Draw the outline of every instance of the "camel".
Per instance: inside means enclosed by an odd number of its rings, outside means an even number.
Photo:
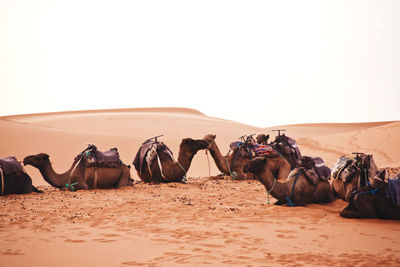
[[[311,183],[302,171],[295,170],[291,172],[287,180],[283,182],[278,182],[271,171],[272,163],[267,157],[257,157],[248,162],[244,166],[243,171],[246,173],[253,173],[258,180],[263,184],[267,191],[267,193],[271,195],[278,200],[275,204],[281,204],[286,203],[290,206],[301,205],[305,205],[311,203],[329,203],[334,201],[335,199],[333,192],[328,181],[320,181],[316,184]]]
[[[355,218],[359,219],[368,218],[393,219],[400,220],[400,207],[394,204],[391,198],[387,197],[386,190],[388,186],[384,179],[385,171],[382,171],[374,180],[372,184],[361,188],[351,196],[348,206],[343,209],[340,213],[341,216],[345,218]]]
[[[94,167],[88,167],[84,157],[76,158],[70,168],[66,172],[59,174],[55,172],[49,159],[49,155],[45,153],[40,153],[38,154],[25,157],[23,161],[24,165],[31,165],[39,170],[45,180],[54,187],[64,190],[69,190],[73,191],[81,189],[86,190],[96,188],[108,188],[112,187],[119,188],[123,186],[134,185],[130,177],[130,167],[120,162],[119,166],[111,167],[100,166]]]
[[[171,151],[161,142],[155,141],[157,154],[154,156],[158,159],[151,161],[151,165],[149,169],[146,159],[141,164],[138,159],[137,159],[140,153],[140,148],[135,158],[134,163],[136,169],[139,177],[143,182],[149,183],[178,182],[187,183],[186,176],[187,172],[196,153],[200,150],[208,148],[208,143],[201,139],[197,140],[186,138],[181,141],[177,162],[173,157]],[[150,139],[143,143],[144,144]]]
[[[216,135],[208,134],[203,139],[207,141],[209,145],[208,149],[217,167],[222,173],[226,175],[230,175],[234,179],[242,180],[251,179],[255,179],[254,175],[250,173],[247,174],[243,173],[243,165],[252,159],[246,158],[242,156],[239,150],[233,151],[230,155],[229,153],[225,156],[222,155],[215,141]],[[285,180],[290,172],[290,166],[288,162],[282,157],[278,154],[273,155],[275,156],[270,156],[269,158],[271,166],[273,172],[279,180]]]
[[[378,169],[373,159],[373,156],[371,155],[356,153],[357,155],[353,160],[343,157],[337,161],[336,166],[340,160],[345,160],[350,161],[343,168],[339,170],[335,170],[335,165],[332,171],[331,184],[333,190],[336,195],[343,200],[348,202],[353,192],[366,185],[371,182],[371,180],[375,175]]]
[[[25,194],[33,192],[42,193],[42,191],[33,186],[31,177],[27,174],[15,157],[8,157],[4,159],[0,159],[0,195],[15,194]]]

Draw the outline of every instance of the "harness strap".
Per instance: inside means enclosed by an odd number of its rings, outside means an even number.
[[[296,174],[294,180],[291,191],[290,198],[288,197],[286,197],[286,199],[288,202],[289,206],[293,206],[294,204],[293,205],[294,196],[294,192],[295,186],[298,180],[299,174],[300,176],[301,171],[299,170]]]
[[[160,159],[158,155],[158,152],[156,155],[158,164],[159,166],[160,172],[162,177],[166,182],[167,180],[164,174],[163,175],[162,166]]]
[[[1,191],[1,195],[4,195],[4,176],[2,168],[0,168],[1,183],[2,188]]]
[[[84,155],[83,152],[81,156],[79,159],[72,170],[69,177],[69,184],[71,184],[71,177],[74,172],[76,168],[79,164]]]

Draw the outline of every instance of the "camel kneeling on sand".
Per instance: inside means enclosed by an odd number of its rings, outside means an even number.
[[[156,137],[148,139],[144,142],[138,151],[133,162],[139,177],[144,182],[150,183],[173,182],[178,182],[187,183],[186,174],[190,167],[192,161],[197,152],[208,147],[208,143],[201,139],[197,140],[189,138],[182,139],[180,146],[179,153],[177,161],[176,162],[171,151],[163,142],[158,142]]]
[[[393,219],[400,220],[400,197],[399,193],[400,187],[400,173],[397,178],[390,179],[385,183],[385,170],[376,177],[371,185],[362,187],[357,191],[352,194],[349,204],[340,213],[341,216],[347,218],[357,218],[359,219],[366,218]]]
[[[43,193],[39,190],[34,186],[32,185],[32,181],[31,177],[27,174],[15,157],[8,157],[0,160],[0,195],[13,194],[24,194],[34,192]]]
[[[331,185],[334,192],[338,197],[348,202],[353,192],[371,183],[377,172],[378,168],[373,160],[373,156],[361,153],[357,153],[356,157],[353,159],[348,158],[343,156],[335,163],[332,169],[331,176]]]
[[[119,160],[119,156],[116,149],[112,149],[103,153],[97,150],[96,147],[91,145],[75,158],[72,165],[66,172],[59,174],[55,172],[49,159],[49,154],[41,153],[35,155],[31,155],[24,158],[24,165],[31,165],[39,169],[45,181],[56,188],[73,191],[81,189],[106,188],[118,188],[124,186],[133,185],[133,181],[130,177],[130,167]]]
[[[258,180],[263,184],[269,194],[278,200],[276,204],[281,204],[286,203],[290,206],[299,205],[303,205],[311,203],[329,203],[335,200],[334,194],[328,181],[320,181],[315,184],[311,183],[303,171],[297,171],[296,169],[292,171],[286,182],[278,182],[272,171],[272,163],[267,157],[257,157],[248,162],[244,166],[243,171],[246,173],[253,173]]]
[[[228,175],[235,179],[241,180],[250,179],[256,179],[252,173],[243,173],[243,166],[252,159],[249,157],[244,157],[241,152],[240,148],[236,149],[231,153],[229,153],[225,156],[223,156],[218,147],[215,141],[216,135],[208,134],[203,139],[209,144],[208,149],[217,167],[223,174]],[[290,172],[290,165],[287,160],[280,156],[276,153],[273,153],[267,157],[269,157],[270,161],[274,166],[273,172],[278,178],[278,180],[285,180]],[[252,147],[248,149],[253,149]]]

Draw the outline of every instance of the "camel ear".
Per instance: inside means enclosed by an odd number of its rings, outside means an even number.
[[[215,139],[216,137],[216,135],[212,135],[212,138]]]

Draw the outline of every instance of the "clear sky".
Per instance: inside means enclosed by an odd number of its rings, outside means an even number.
[[[194,108],[210,116],[228,119],[262,127],[287,124],[318,122],[357,122],[391,120],[400,120],[400,0],[355,1],[350,0],[282,1],[216,1],[180,1],[128,1],[74,0],[62,1],[0,0],[0,115],[70,110],[114,108],[157,107],[169,106]]]

